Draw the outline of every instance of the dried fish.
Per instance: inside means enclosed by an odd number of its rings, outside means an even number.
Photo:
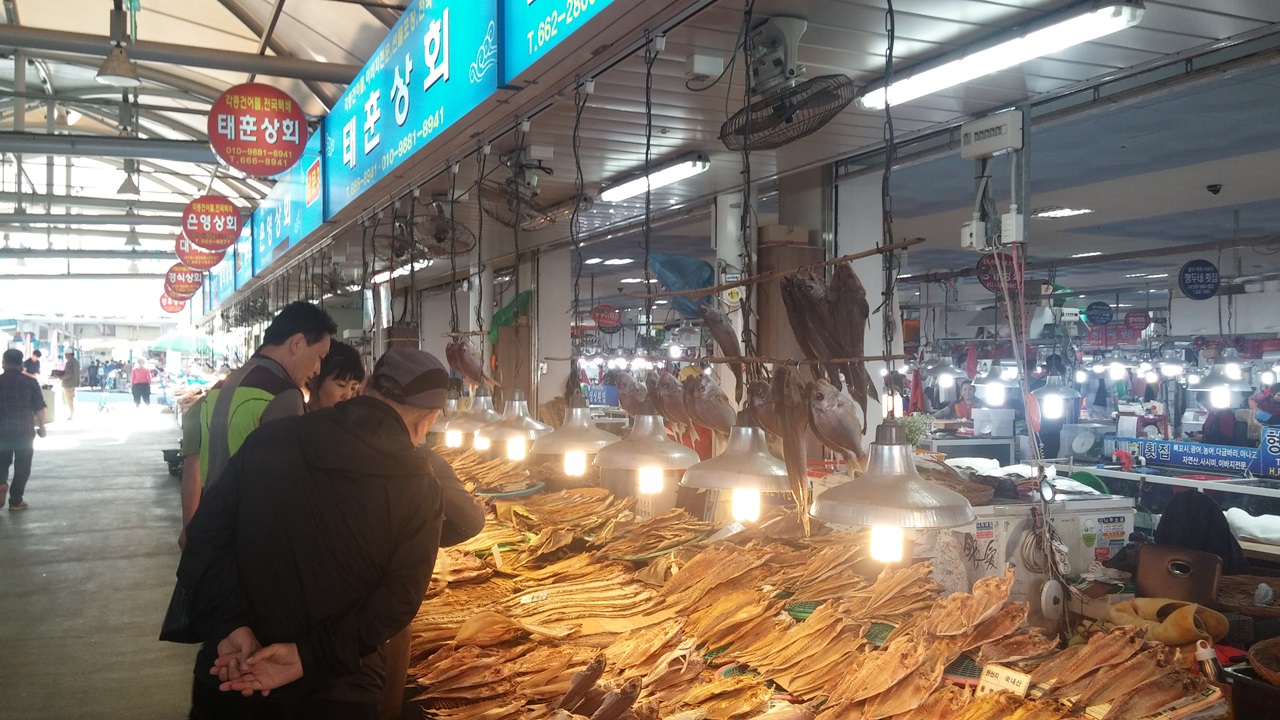
[[[1168,647],[1155,642],[1148,648],[1122,663],[1113,667],[1094,674],[1089,684],[1075,701],[1074,707],[1082,710],[1092,705],[1107,703],[1147,682],[1155,679],[1169,672],[1170,659]]]
[[[1105,666],[1123,662],[1140,650],[1143,644],[1146,628],[1135,626],[1121,626],[1109,632],[1096,635],[1089,640],[1083,652],[1076,656],[1071,662],[1061,669],[1049,687],[1054,688],[1070,684],[1092,671]]]
[[[603,674],[606,666],[606,657],[602,654],[596,656],[587,666],[573,676],[568,692],[553,706],[557,709],[573,710],[583,699],[589,690],[593,688]]]
[[[748,388],[748,407],[755,422],[768,433],[779,436],[782,434],[772,398],[772,390],[769,384],[763,381],[753,381]]]
[[[835,266],[827,295],[829,311],[844,357],[861,357],[865,355],[865,336],[871,313],[865,288],[849,263],[842,263]],[[845,365],[846,381],[853,399],[862,407],[865,416],[869,397],[873,392],[874,387],[863,362],[855,362]]]
[[[903,714],[899,720],[953,720],[972,699],[968,689],[955,685],[947,684],[934,690],[918,708]]]
[[[954,720],[1003,720],[1018,709],[1024,702],[1022,698],[1006,691],[1001,691],[983,696],[971,703]]]
[[[772,394],[782,431],[784,459],[791,485],[793,495],[800,513],[806,536],[811,534],[808,512],[809,504],[809,485],[805,436],[807,425],[807,415],[804,402],[804,389],[793,367],[783,366],[778,369],[773,380]]]
[[[711,377],[705,374],[687,377],[683,382],[685,406],[694,422],[709,428],[718,433],[727,436],[736,419],[736,412],[725,395]]]
[[[803,354],[810,360],[829,359],[829,355],[820,357],[815,347],[814,332],[810,325],[810,319],[806,311],[798,284],[798,278],[791,276],[780,278],[779,285],[785,311],[794,336]],[[821,376],[825,371],[821,365],[815,365],[813,369],[815,376]]]
[[[1180,699],[1194,694],[1200,690],[1201,683],[1184,671],[1179,670],[1161,676],[1127,692],[1114,702],[1102,720],[1137,718],[1145,717],[1157,712],[1166,706]]]
[[[491,388],[500,385],[485,372],[483,363],[479,355],[467,341],[452,341],[446,347],[446,358],[448,363],[453,370],[463,377],[473,391],[476,387],[483,386]]]
[[[918,668],[888,689],[870,700],[863,716],[869,720],[876,720],[912,711],[921,706],[940,684],[948,661],[946,657],[937,656],[928,659]]]
[[[641,384],[628,372],[618,372],[616,381],[619,403],[624,410],[633,417],[652,413],[651,407],[649,403],[649,393],[645,385]]]
[[[978,665],[993,663],[1005,663],[1041,657],[1057,650],[1058,638],[1045,635],[1042,629],[1033,627],[1023,632],[1001,639],[986,643],[975,658]]]
[[[867,455],[862,446],[863,428],[854,409],[854,403],[825,380],[818,379],[809,386],[807,397],[808,419],[815,434],[824,445],[843,454],[847,467],[865,469]]]
[[[742,357],[742,352],[740,343],[731,323],[726,315],[709,303],[699,305],[699,313],[710,332],[715,343],[725,357]],[[728,364],[736,380],[735,399],[740,402],[742,398],[744,382],[743,365],[739,362],[733,362]]]
[[[634,678],[629,680],[619,689],[611,692],[606,695],[599,708],[590,716],[590,720],[618,720],[635,702],[639,695],[640,689],[640,683],[639,679]]]
[[[664,418],[668,416],[662,396],[660,388],[660,372],[656,370],[651,370],[646,373],[645,380],[645,384],[647,399],[653,406],[657,414],[663,416]]]
[[[659,372],[658,386],[659,394],[662,400],[663,414],[666,419],[676,425],[686,427],[691,427],[692,421],[685,402],[683,389],[678,379],[670,371],[663,370]]]

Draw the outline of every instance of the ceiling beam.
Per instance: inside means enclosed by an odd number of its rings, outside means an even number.
[[[37,259],[117,259],[140,260],[168,260],[176,262],[177,259],[173,251],[135,250],[88,250],[56,249],[46,250],[27,248],[6,248],[0,247],[0,259],[26,258]]]
[[[126,210],[130,208],[141,211],[182,213],[186,207],[184,203],[130,199],[115,197],[91,197],[54,195],[8,192],[0,191],[0,203],[21,203],[28,206],[93,208]]]
[[[130,280],[143,279],[163,279],[167,275],[163,273],[87,273],[65,274],[47,274],[29,273],[27,274],[0,274],[0,280],[10,281],[15,280],[109,280],[126,279]]]
[[[163,160],[211,164],[219,161],[207,142],[122,137],[74,135],[51,135],[36,133],[0,132],[0,153],[93,157],[114,157]]]
[[[176,44],[141,41],[126,46],[129,57],[135,61],[251,73],[303,80],[348,84],[360,73],[361,66],[335,63],[324,63],[289,57],[263,56],[255,54]],[[0,47],[38,51],[67,52],[105,58],[113,46],[109,37],[11,25],[0,25]]]
[[[125,231],[67,228],[54,228],[47,234],[53,238],[76,237],[87,237],[101,239],[127,239],[131,233]],[[139,231],[135,234],[144,243],[161,241],[169,243],[174,243],[176,237],[175,233],[150,233],[143,231]],[[15,225],[0,225],[0,233],[9,234],[26,234],[45,235],[43,231],[35,231]]]
[[[161,85],[188,95],[194,100],[212,104],[222,94],[222,90],[201,82],[151,66],[138,66],[136,70],[140,79]],[[28,51],[27,56],[80,67],[87,67],[95,70],[102,64],[100,59],[71,53]],[[150,90],[143,90],[145,94]]]
[[[267,30],[257,19],[236,0],[219,0],[220,4],[254,35],[262,39]],[[322,86],[319,82],[312,80],[303,80],[304,84],[327,109],[332,109],[338,100],[337,95]],[[273,34],[266,38],[266,46],[272,50],[278,57],[298,57],[297,53]]]
[[[23,225],[83,226],[94,225],[133,226],[141,227],[152,226],[167,226],[180,227],[182,220],[180,216],[163,216],[115,214],[80,215],[72,214],[16,213],[0,214],[0,223]]]

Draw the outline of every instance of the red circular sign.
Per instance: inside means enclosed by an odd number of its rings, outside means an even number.
[[[979,260],[976,270],[977,278],[984,288],[993,293],[1002,294],[1000,275],[1001,271],[1009,277],[1006,281],[1012,294],[1016,296],[1020,295],[1021,279],[1017,274],[1013,256],[1007,253],[987,253]]]
[[[185,307],[185,301],[181,300],[175,299],[166,294],[162,294],[160,298],[160,307],[166,312],[173,314],[181,312]]]
[[[202,271],[211,269],[223,260],[226,250],[212,251],[207,251],[195,245],[185,235],[180,233],[176,240],[176,255],[183,265],[193,269]]]
[[[184,210],[182,218],[183,232],[190,241],[204,250],[219,251],[232,247],[240,235],[241,227],[241,216],[239,210],[230,200],[219,196],[208,195],[199,197],[191,201]]]
[[[165,292],[175,299],[186,300],[194,296],[203,284],[203,273],[179,263],[174,265],[167,271],[165,281]]]
[[[249,83],[235,86],[224,92],[212,106],[209,112],[207,131],[213,149],[226,164],[249,175],[261,177],[274,176],[291,168],[302,156],[307,139],[306,118],[298,103],[286,93],[270,85]]]
[[[1133,330],[1140,331],[1144,330],[1151,325],[1151,320],[1147,311],[1132,311],[1125,314],[1125,326]]]
[[[621,326],[621,313],[615,306],[607,304],[602,304],[597,306],[592,310],[591,315],[593,319],[600,328],[612,328]]]

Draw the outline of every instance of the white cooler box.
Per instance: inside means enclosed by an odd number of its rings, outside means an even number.
[[[1031,501],[974,507],[977,520],[974,524],[937,532],[935,544],[934,576],[947,592],[969,591],[977,580],[985,576],[1002,574],[1007,564],[1013,566],[1016,574],[1009,599],[1030,603],[1033,624],[1048,624],[1040,612],[1040,594],[1047,575],[1028,571],[1022,556],[1022,539],[1032,528]],[[1067,547],[1072,575],[1085,571],[1092,562],[1106,560],[1123,548],[1134,526],[1134,499],[1122,496],[1092,496],[1086,499],[1065,499],[1052,504],[1051,521],[1059,537]]]

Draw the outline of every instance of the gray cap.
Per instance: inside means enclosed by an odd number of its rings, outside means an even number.
[[[388,350],[378,361],[369,380],[369,386],[379,394],[391,401],[419,409],[444,409],[448,397],[449,375],[445,367],[435,356],[420,350],[404,347],[396,347]]]

